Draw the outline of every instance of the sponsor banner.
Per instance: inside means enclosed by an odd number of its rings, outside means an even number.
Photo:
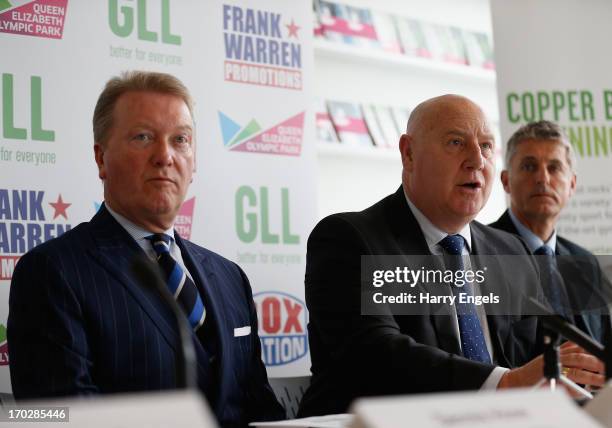
[[[256,9],[229,2],[222,5],[222,18],[224,57],[224,78],[227,82],[248,84],[285,89],[303,90],[303,69],[301,37],[307,37],[302,27],[296,24],[294,16],[298,16],[294,9],[285,7],[282,11],[278,4],[272,9]]]
[[[286,365],[305,357],[308,351],[307,324],[308,320],[306,307],[302,300],[290,294],[276,291],[265,291],[253,295],[258,314],[259,333],[262,349],[262,358],[265,364],[269,367]]]
[[[0,189],[0,280],[10,280],[16,263],[19,257],[36,246],[53,238],[60,236],[73,227],[69,218],[69,214],[72,203],[65,201],[61,193],[52,191],[14,189]]]
[[[108,0],[78,2],[65,0],[0,0],[0,33],[18,29],[16,22],[37,24],[3,36],[0,50],[4,57],[16,59],[0,65],[0,242],[0,323],[7,324],[9,283],[16,263],[24,252],[90,219],[104,197],[93,154],[92,115],[96,100],[107,79],[129,69],[152,70],[170,73],[181,79],[194,97],[197,128],[196,174],[175,224],[178,234],[239,263],[248,275],[254,292],[283,292],[302,302],[305,241],[316,219],[313,118],[309,112],[312,92],[312,4],[306,0],[287,2],[238,0],[194,2],[163,0]],[[273,334],[268,338],[269,376],[300,376],[308,373],[310,367],[307,338],[285,338]],[[0,366],[0,392],[11,392],[8,366]],[[306,334],[305,319],[299,318],[301,331],[289,320],[291,335]]]
[[[0,33],[8,33],[31,36],[55,39],[61,39],[63,35],[64,24],[67,12],[68,0],[36,0],[32,1],[16,0],[0,0]]]
[[[527,122],[545,119],[559,123],[565,129],[576,152],[577,190],[561,215],[557,230],[560,235],[577,242],[598,254],[612,254],[612,178],[608,173],[612,152],[612,89],[609,72],[612,60],[605,52],[609,51],[608,40],[600,30],[608,27],[608,18],[612,13],[612,3],[606,0],[592,0],[587,7],[581,0],[565,0],[561,8],[556,0],[518,1],[493,0],[491,4],[495,45],[498,93],[502,138],[505,142],[514,131]],[[521,31],[516,31],[516,22],[520,23]]]
[[[244,127],[234,121],[226,114],[219,112],[219,120],[222,133],[224,146],[231,151],[258,153],[292,156],[300,156],[303,139],[304,120],[305,112],[300,113],[285,120],[280,123],[269,128],[261,132],[261,127],[255,119],[251,119]]]

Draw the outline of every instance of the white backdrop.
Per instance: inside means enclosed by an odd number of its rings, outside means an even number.
[[[577,192],[563,213],[558,229],[560,234],[583,245],[597,254],[612,254],[612,176],[609,171],[612,158],[612,90],[609,19],[612,14],[612,3],[607,0],[591,0],[587,2],[580,0],[491,0],[497,71],[498,94],[502,137],[505,141],[520,126],[528,121],[545,119],[557,122],[564,126],[577,153]]]
[[[129,69],[155,70],[174,74],[186,84],[196,99],[195,115],[197,130],[197,172],[177,224],[180,234],[239,263],[250,278],[260,316],[260,333],[269,376],[306,375],[310,366],[306,334],[307,313],[302,299],[306,240],[316,217],[313,132],[311,106],[313,54],[311,4],[308,0],[277,1],[219,0],[109,0],[101,1],[45,0],[0,2],[1,111],[0,170],[0,391],[11,392],[5,331],[11,275],[15,260],[27,250],[91,218],[103,199],[94,161],[91,119],[95,102],[105,82],[112,76]]]

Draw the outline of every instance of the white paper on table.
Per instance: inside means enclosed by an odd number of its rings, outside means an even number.
[[[354,415],[350,414],[331,414],[333,415],[320,416],[296,419],[270,422],[254,422],[249,424],[249,426],[267,428],[300,427],[323,428],[345,428],[349,426],[353,419]]]
[[[587,403],[584,408],[585,412],[601,423],[604,427],[612,427],[612,380],[607,385],[598,392],[594,399]]]
[[[572,399],[562,390],[552,391],[544,389],[515,389],[506,391],[472,392],[450,393],[366,399],[358,400],[350,409],[356,415],[350,428],[404,428],[408,426],[423,428],[510,428],[516,427],[527,428],[594,428],[602,426],[574,403]]]

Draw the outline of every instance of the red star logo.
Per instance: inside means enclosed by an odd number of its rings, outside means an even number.
[[[55,210],[53,218],[54,219],[61,215],[62,216],[67,220],[67,215],[66,211],[68,207],[72,205],[71,203],[65,203],[63,202],[61,194],[58,197],[58,198],[57,202],[53,202],[49,203],[54,209]]]
[[[285,26],[288,28],[288,37],[295,36],[296,39],[298,39],[298,33],[297,35],[298,30],[302,27],[296,25],[294,22],[293,18],[291,22],[291,23]]]

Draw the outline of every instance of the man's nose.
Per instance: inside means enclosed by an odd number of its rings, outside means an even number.
[[[157,139],[153,145],[152,162],[157,166],[168,166],[172,164],[173,150],[171,144],[167,140],[163,139]]]
[[[535,173],[536,178],[536,182],[539,184],[548,184],[550,180],[550,175],[547,168],[545,166],[539,165]]]
[[[467,143],[466,148],[464,165],[470,169],[480,170],[484,169],[485,163],[485,159],[482,152],[480,145],[477,141],[471,141]]]

